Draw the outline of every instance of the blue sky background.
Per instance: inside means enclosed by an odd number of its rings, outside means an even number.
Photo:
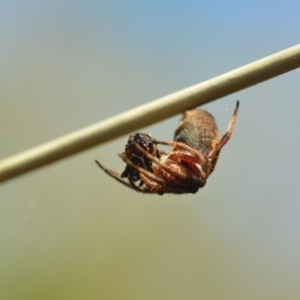
[[[101,172],[94,163],[95,157],[113,170],[122,170],[125,166],[116,154],[122,152],[127,140],[126,136],[5,183],[0,187],[0,299],[254,299],[296,299],[300,297],[300,195],[298,150],[300,146],[299,89],[299,69],[204,106],[217,120],[221,133],[225,132],[237,99],[241,102],[239,118],[232,139],[222,151],[217,167],[204,188],[194,195],[172,196],[140,195],[122,186]],[[4,1],[0,2],[0,136],[1,140],[0,159],[27,149],[173,92],[221,74],[299,43],[300,5],[298,1],[120,1]],[[160,139],[171,139],[180,117],[176,117],[140,130]]]

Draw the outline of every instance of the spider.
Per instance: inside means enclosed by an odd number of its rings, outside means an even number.
[[[218,159],[221,150],[229,140],[232,134],[237,118],[239,106],[239,101],[237,101],[235,109],[225,134],[220,138],[219,132],[215,121],[212,115],[204,110],[196,109],[192,109],[185,112],[175,132],[174,141],[159,141],[146,134],[138,133],[130,136],[124,152],[120,156],[126,164],[125,170],[120,174],[105,168],[97,160],[96,162],[103,171],[124,185],[141,193],[149,193],[162,195],[165,193],[181,194],[186,193],[195,193],[206,184],[207,179],[214,169]],[[165,153],[157,149],[156,145],[162,145],[174,147],[169,152]],[[138,187],[134,182],[141,180]],[[128,182],[120,178],[128,177]]]

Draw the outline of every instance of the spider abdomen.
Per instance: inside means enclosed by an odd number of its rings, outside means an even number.
[[[207,112],[203,110],[196,109],[192,109],[185,112],[175,132],[174,139],[176,141],[184,143],[202,153],[205,158],[220,140],[218,128],[216,123],[212,115]]]

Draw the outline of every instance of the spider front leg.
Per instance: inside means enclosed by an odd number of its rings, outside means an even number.
[[[163,185],[165,182],[163,179],[155,175],[155,174],[148,171],[143,168],[138,166],[131,162],[131,160],[126,157],[119,155],[123,160],[124,162],[139,172],[140,176],[143,174],[146,177],[153,181]],[[155,158],[153,156],[149,154],[149,159]],[[145,183],[143,179],[142,181]],[[147,153],[146,151],[145,153]]]
[[[120,183],[129,188],[134,190],[138,192],[147,193],[152,193],[146,189],[141,189],[143,188],[136,186],[131,180],[129,183],[125,181],[120,178],[120,174],[117,172],[110,170],[107,169],[96,160],[96,164],[108,175],[116,180]]]
[[[181,182],[187,180],[187,174],[182,170],[186,169],[182,167],[175,157],[180,157],[180,161],[183,161],[189,165],[191,165],[191,169],[195,172],[190,176],[188,178],[191,184],[200,184],[201,186],[205,184],[202,179],[202,175],[205,176],[200,164],[199,160],[205,160],[201,153],[185,144],[178,142],[172,142],[154,141],[154,143],[160,143],[166,145],[178,145],[183,148],[187,150],[185,153],[175,150],[170,152],[164,157],[159,160],[155,157],[146,151],[136,143],[134,142],[136,149],[157,165],[161,170],[165,171],[165,173],[170,175],[166,175],[163,177],[173,177],[173,180],[177,180]],[[188,151],[192,151],[198,159],[193,159],[193,158]],[[162,163],[163,159],[165,159],[165,163]]]
[[[200,152],[193,148],[181,142],[171,141],[163,141],[153,140],[153,143],[158,144],[170,146],[172,146],[175,148],[181,149],[184,150],[190,154],[190,156],[193,156],[198,162],[198,163],[203,165],[205,163],[205,159],[203,155]]]
[[[154,140],[153,142],[159,144],[171,146],[175,147],[174,148],[169,154],[169,158],[174,161],[176,161],[179,163],[183,162],[188,165],[195,175],[199,177],[204,180],[206,180],[208,176],[201,167],[206,164],[206,160],[202,154],[202,153],[191,147],[181,142],[171,141],[158,141]]]

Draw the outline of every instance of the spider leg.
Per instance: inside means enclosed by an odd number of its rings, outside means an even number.
[[[165,180],[164,179],[164,184],[161,184],[160,180],[158,183],[157,179],[158,179],[162,179],[158,177],[154,178],[148,175],[152,175],[152,173],[145,173],[143,172],[140,176],[143,182],[146,186],[148,189],[148,193],[157,193],[158,195],[162,195],[166,193],[170,193],[179,194],[187,193],[186,189],[181,188],[176,185],[171,185]]]
[[[161,195],[162,195],[166,192],[167,192],[166,186],[166,182],[164,178],[160,178],[160,177],[136,165],[134,165],[129,159],[128,162],[125,158],[125,162],[138,171],[141,179],[141,183],[145,185],[147,187],[143,189],[143,191],[147,191],[147,193],[155,193]],[[137,188],[135,185],[133,187]]]
[[[179,194],[186,193],[186,189],[177,188],[173,185],[169,186],[164,178],[161,178],[150,172],[132,163],[127,157],[123,157],[119,155],[126,163],[137,170],[140,174],[141,179],[146,186],[147,188],[142,189],[137,191],[141,191],[147,193],[156,193],[160,195],[162,195],[165,193],[174,193]],[[147,153],[150,155],[147,158],[152,160],[153,156],[147,152],[145,151],[144,155]],[[139,189],[139,187],[138,187],[132,183],[134,185],[134,189]],[[138,150],[140,150],[139,147]]]
[[[152,193],[151,191],[146,188],[148,187],[142,187],[144,183],[141,179],[140,182],[138,186],[132,181],[133,180],[128,179],[129,181],[130,186],[129,184],[129,186],[127,185],[129,187],[133,189],[138,192],[147,193]]]
[[[235,109],[228,126],[227,129],[226,133],[224,134],[219,142],[213,150],[209,153],[207,157],[208,163],[208,167],[211,168],[214,158],[218,156],[218,155],[221,150],[229,140],[231,137],[237,118],[239,106],[239,101],[237,101]]]
[[[125,160],[124,157],[120,156],[123,160],[138,171],[140,172],[141,181],[144,185],[145,183],[146,188],[141,188],[140,186],[136,186],[133,182],[129,180],[130,184],[131,184],[133,189],[139,192],[145,193],[162,195],[165,193],[174,193],[179,194],[186,193],[186,191],[185,190],[173,187],[168,188],[165,184],[165,180],[160,178],[161,177],[156,176],[148,171],[144,170],[143,168],[139,167],[134,164],[129,160],[128,161],[126,157]]]
[[[148,178],[154,181],[155,181],[160,184],[164,184],[165,182],[164,180],[152,173],[136,165],[130,161],[131,160],[126,157],[122,157],[124,156],[119,155],[123,160],[126,163],[136,170],[140,173],[144,175]],[[149,154],[149,157],[146,157],[152,160],[153,156]],[[144,151],[142,147],[140,147],[143,151]],[[149,153],[145,151],[145,153],[146,153],[148,154]]]
[[[96,160],[95,159],[96,164],[108,175],[124,185],[128,187],[132,188],[133,183],[130,185],[125,181],[120,178],[120,174],[117,172],[107,169]]]
[[[181,172],[177,169],[175,169],[168,165],[166,165],[160,162],[157,158],[150,154],[137,144],[138,143],[133,142],[133,143],[137,150],[141,152],[144,155],[150,160],[154,162],[157,165],[163,170],[179,180],[186,180],[186,174],[182,172]],[[193,182],[195,184],[199,182],[199,178],[195,176],[194,178],[190,178],[191,183],[193,186]],[[187,149],[192,149],[192,148],[182,143],[176,142],[170,142],[172,143],[184,145],[184,148]],[[198,153],[195,149],[194,152]],[[170,143],[168,142],[163,142],[166,143]]]
[[[167,193],[180,194],[187,193],[186,189],[181,188],[174,185],[167,185],[169,184],[161,185],[156,183],[151,180],[149,180],[149,178],[143,176],[145,175],[141,174],[141,176],[146,186],[148,186],[150,191],[153,193],[157,193],[158,195],[162,195]]]
[[[239,101],[237,101],[235,109],[228,126],[227,129],[226,133],[224,134],[219,142],[215,148],[209,153],[208,158],[211,158],[215,156],[215,154],[219,152],[225,145],[229,140],[231,137],[237,118],[239,106]]]
[[[146,189],[141,189],[143,188],[138,187],[132,182],[128,183],[120,178],[120,174],[117,172],[110,170],[107,169],[103,166],[96,160],[95,159],[96,164],[108,175],[116,180],[127,187],[132,189],[138,192],[147,193],[152,193]]]
[[[193,154],[199,161],[200,164],[204,164],[205,163],[205,159],[203,155],[200,152],[193,148],[181,142],[171,141],[162,141],[154,140],[153,143],[169,146],[177,147],[178,148],[186,151]]]

